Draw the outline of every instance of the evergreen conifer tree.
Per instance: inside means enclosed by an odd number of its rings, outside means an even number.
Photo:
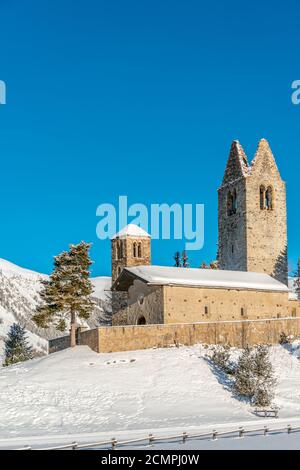
[[[232,374],[234,371],[232,364],[230,360],[230,347],[229,343],[224,345],[215,345],[213,348],[213,353],[211,358],[214,363],[224,372],[227,374]]]
[[[33,357],[32,349],[28,343],[25,330],[23,327],[16,323],[14,323],[11,327],[6,340],[5,341],[5,355],[4,366],[8,366],[12,364],[28,360]]]
[[[189,267],[188,256],[186,251],[185,249],[182,253],[182,267],[186,268]]]
[[[264,407],[270,405],[274,396],[273,392],[276,381],[274,377],[273,368],[268,355],[268,347],[264,345],[261,345],[254,349],[246,347],[239,359],[236,370],[235,377],[235,392],[250,399],[253,404]]]
[[[93,287],[89,277],[89,269],[92,263],[89,256],[89,250],[91,245],[84,242],[74,245],[70,245],[69,250],[60,254],[54,258],[54,268],[49,280],[43,281],[43,288],[41,292],[42,304],[38,306],[37,311],[33,318],[38,326],[45,328],[52,324],[60,331],[64,331],[70,322],[71,342],[72,347],[76,345],[76,317],[88,319],[93,310],[95,304],[91,297],[93,291]]]
[[[235,383],[234,388],[236,393],[251,399],[253,397],[255,390],[254,360],[253,349],[247,346],[243,351],[238,361],[235,374]]]
[[[275,379],[272,365],[269,359],[269,355],[267,346],[261,345],[257,347],[254,357],[253,365],[254,365],[255,384],[255,388],[253,397],[253,401],[255,405],[262,406],[267,406],[271,404],[274,394],[274,387],[276,383]]]
[[[181,258],[180,253],[181,252],[177,251],[174,256],[174,260],[175,262],[174,267],[181,267]]]

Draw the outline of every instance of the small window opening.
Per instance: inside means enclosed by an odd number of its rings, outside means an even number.
[[[133,246],[133,257],[136,258],[137,256],[137,245],[134,241]]]
[[[272,210],[273,206],[273,192],[271,187],[268,187],[267,191],[266,189],[265,200],[265,205],[267,210]]]
[[[237,213],[237,193],[235,189],[232,189],[234,190],[228,192],[227,197],[227,212],[228,216],[230,216]]]

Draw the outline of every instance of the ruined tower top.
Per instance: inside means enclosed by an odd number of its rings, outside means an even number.
[[[223,179],[222,184],[218,191],[219,207],[218,214],[219,236],[219,249],[218,253],[220,269],[225,269],[245,271],[264,272],[276,278],[282,282],[287,283],[287,236],[286,213],[286,195],[285,184],[281,178],[276,162],[267,139],[260,139],[253,161],[249,165],[247,157],[239,141],[233,141]]]
[[[227,184],[233,181],[246,176],[249,172],[249,165],[247,157],[239,141],[234,140],[231,145],[229,156],[224,175],[222,183],[222,186]]]

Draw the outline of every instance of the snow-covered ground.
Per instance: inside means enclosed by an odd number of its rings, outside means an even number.
[[[281,424],[300,423],[300,378],[299,343],[291,351],[281,346],[271,347],[271,357],[278,379],[275,402],[280,406],[279,419],[263,419],[256,416],[250,406],[234,397],[222,378],[213,371],[205,357],[207,350],[202,346],[173,348],[103,354],[97,354],[85,346],[66,350],[21,364],[4,368],[0,372],[0,448],[10,444],[59,443],[77,439],[112,438],[146,435],[150,432],[161,435],[165,433],[217,428],[236,428],[242,425],[246,426],[270,423]]]
[[[277,346],[271,348],[271,356],[278,378],[275,402],[281,407],[278,420],[262,420],[254,415],[250,406],[236,399],[227,387],[222,377],[213,371],[205,357],[207,350],[202,346],[186,347],[103,354],[97,354],[83,346],[35,359],[22,364],[0,369],[0,448],[9,445],[62,443],[77,440],[89,441],[101,438],[142,436],[151,432],[162,435],[174,432],[207,430],[215,428],[224,429],[268,423],[300,423],[300,362],[298,358],[300,351],[299,342],[288,348]],[[33,323],[31,317],[39,300],[40,281],[48,276],[18,267],[0,258],[0,360],[3,349],[3,342],[12,323],[17,322],[25,326],[29,340],[37,351],[45,353],[47,349],[46,337],[54,333],[38,329]],[[94,297],[100,302],[92,320],[91,326],[101,323],[104,315],[109,317],[109,288],[111,280],[108,276],[91,279],[95,288]],[[224,445],[213,442],[212,446]]]
[[[62,333],[56,331],[52,328],[45,330],[38,328],[31,319],[36,307],[40,300],[39,294],[41,286],[41,281],[48,278],[47,275],[38,273],[27,269],[22,268],[4,259],[0,259],[0,365],[3,355],[4,345],[4,341],[11,326],[15,322],[21,324],[26,330],[29,342],[36,352],[43,354],[47,353],[48,345],[47,338],[61,336]],[[91,327],[101,324],[102,320],[106,320],[109,316],[110,304],[109,289],[111,282],[111,277],[96,277],[91,279],[94,287],[93,297],[96,299],[97,305],[89,323]]]

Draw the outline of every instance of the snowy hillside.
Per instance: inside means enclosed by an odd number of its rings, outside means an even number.
[[[47,275],[42,274],[22,268],[0,258],[0,359],[3,353],[3,345],[8,331],[13,322],[17,322],[26,328],[29,341],[37,352],[45,354],[47,351],[47,341],[44,339],[62,335],[52,328],[46,330],[37,327],[31,318],[39,301],[39,294],[42,279],[47,279]],[[108,324],[110,317],[110,299],[109,297],[110,277],[99,277],[92,280],[95,287],[94,297],[97,303],[94,313],[88,322],[88,326],[93,327],[100,324]]]
[[[70,435],[96,433],[108,437],[151,432],[160,433],[171,430],[188,431],[194,428],[207,430],[213,427],[233,427],[265,424],[271,422],[277,426],[281,423],[300,423],[300,362],[298,358],[300,351],[299,343],[295,343],[294,347],[275,346],[271,348],[271,357],[278,380],[275,403],[280,406],[279,418],[270,420],[257,417],[250,406],[234,397],[221,376],[211,368],[205,357],[207,349],[200,345],[185,347],[102,354],[97,354],[85,346],[70,349],[0,370],[0,447],[4,445],[2,439],[26,437],[26,444],[31,443],[30,436],[40,436],[50,442],[48,436],[55,435],[56,443],[60,436],[70,443]]]

